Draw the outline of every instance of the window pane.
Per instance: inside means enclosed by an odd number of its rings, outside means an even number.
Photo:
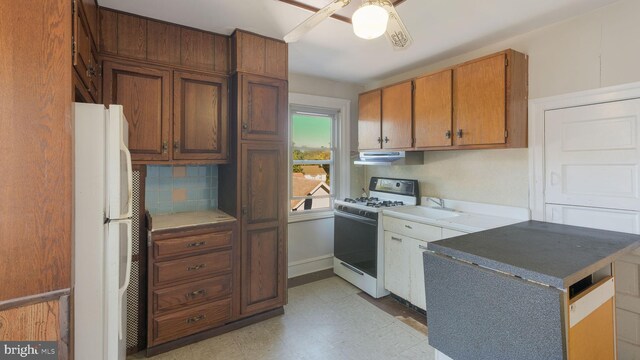
[[[292,196],[297,197],[310,197],[310,199],[292,199],[290,207],[292,211],[317,210],[315,209],[329,208],[331,204],[329,196],[331,195],[330,182],[331,165],[293,165],[291,182],[292,190]]]
[[[292,115],[292,147],[294,149],[294,161],[298,155],[298,160],[324,160],[329,159],[331,155],[332,123],[333,119],[330,117],[295,114]]]

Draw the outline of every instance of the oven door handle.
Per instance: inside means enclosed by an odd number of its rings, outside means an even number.
[[[371,219],[364,217],[347,213],[341,212],[336,211],[335,213],[334,211],[334,215],[346,218],[366,224],[374,226],[378,225],[377,224],[377,220]]]

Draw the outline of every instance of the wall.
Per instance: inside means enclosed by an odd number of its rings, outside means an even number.
[[[218,196],[218,169],[216,165],[200,166],[193,165],[185,166],[157,166],[149,165],[147,169],[145,196],[145,205],[151,214],[163,214],[175,212],[197,211],[217,208]]]
[[[640,48],[636,35],[640,33],[640,0],[624,0],[583,15],[484,47],[475,51],[432,64],[419,65],[414,69],[365,86],[370,89],[385,85],[508,48],[512,48],[529,55],[529,98],[532,99],[632,82],[640,80]],[[420,179],[423,195],[434,195],[449,198],[517,206],[528,207],[527,173],[527,149],[514,150],[431,152],[425,152],[425,165],[410,169],[380,169],[366,168],[365,181],[371,176],[405,176]]]
[[[288,251],[289,277],[292,277],[332,267],[333,243],[333,217],[304,221],[290,222],[288,228]],[[363,91],[362,85],[335,81],[311,76],[289,73],[289,92],[296,93],[346,99],[351,101],[351,126],[350,130],[351,136],[351,151],[355,153],[357,145],[357,106],[358,94]],[[354,189],[360,189],[365,174],[362,169],[357,169],[351,164],[351,188],[349,192],[353,194]]]

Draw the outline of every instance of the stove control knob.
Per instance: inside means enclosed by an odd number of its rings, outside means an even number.
[[[370,212],[366,212],[365,211],[364,216],[368,217],[372,215],[371,214]]]
[[[360,210],[359,212],[359,216],[360,215],[364,216],[366,212],[364,210]]]

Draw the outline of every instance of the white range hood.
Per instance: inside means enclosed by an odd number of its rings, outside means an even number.
[[[424,154],[422,151],[418,152],[392,151],[367,151],[363,152],[360,152],[359,159],[354,161],[354,165],[380,165],[384,166],[397,165],[422,165],[423,163]]]

